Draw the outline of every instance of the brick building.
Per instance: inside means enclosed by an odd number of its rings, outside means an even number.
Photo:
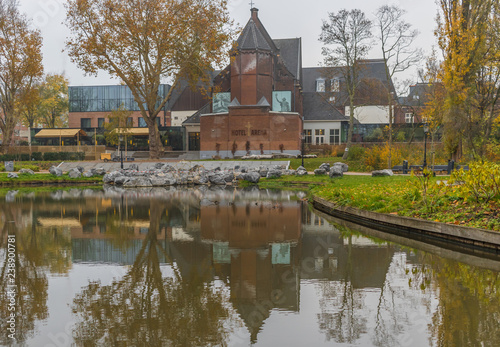
[[[248,154],[265,154],[276,153],[299,154],[301,146],[300,136],[303,129],[302,114],[301,73],[301,39],[281,40],[272,40],[258,17],[258,9],[252,8],[251,17],[237,41],[236,47],[231,53],[231,64],[214,79],[214,87],[218,92],[212,95],[211,113],[199,113],[200,133],[200,150],[201,158],[242,156]],[[286,61],[281,55],[283,51],[287,56]]]

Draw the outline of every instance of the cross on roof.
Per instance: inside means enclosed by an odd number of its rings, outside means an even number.
[[[248,3],[251,5],[251,9],[254,8],[254,4],[253,0],[250,1],[252,2]]]

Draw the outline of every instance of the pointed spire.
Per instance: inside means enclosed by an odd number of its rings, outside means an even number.
[[[267,42],[263,35],[258,28],[253,18],[249,20],[249,21],[243,30],[240,36],[237,41],[239,50],[250,50],[255,49],[266,50],[271,51],[272,49],[270,45]]]

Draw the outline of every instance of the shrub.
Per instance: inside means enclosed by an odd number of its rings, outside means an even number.
[[[365,148],[364,148],[360,146],[352,146],[349,150],[348,156],[348,160],[361,160],[364,156],[365,152]]]
[[[47,152],[43,154],[43,159],[46,161],[80,161],[84,160],[85,156],[85,152]]]
[[[467,197],[472,197],[478,202],[483,201],[487,202],[491,200],[500,200],[500,165],[495,163],[487,162],[484,163],[476,162],[471,164],[469,171],[465,171],[462,169],[454,172],[451,176],[450,183],[459,183],[459,191]]]
[[[33,152],[31,157],[32,157],[33,160],[37,161],[41,161],[43,160],[43,156],[41,152]]]

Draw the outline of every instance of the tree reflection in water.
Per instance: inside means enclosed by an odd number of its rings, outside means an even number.
[[[47,297],[48,283],[46,272],[63,274],[67,272],[71,266],[70,239],[69,235],[62,232],[60,228],[44,229],[36,226],[31,217],[21,206],[13,204],[0,204],[0,225],[2,225],[0,239],[0,247],[3,257],[1,261],[0,284],[0,328],[2,332],[7,332],[7,318],[11,312],[8,308],[7,288],[8,284],[7,277],[7,235],[16,235],[15,270],[16,307],[16,329],[15,338],[17,342],[21,344],[33,335],[36,321],[48,319]],[[6,334],[2,333],[0,344],[6,345],[12,342]]]
[[[432,317],[432,324],[430,328],[433,340],[440,346],[500,346],[500,277],[498,272],[463,264],[427,253],[417,253],[417,260],[423,265],[412,268],[408,273],[410,285],[425,292],[429,283],[434,283],[439,300],[439,304]]]
[[[78,345],[92,345],[153,346],[173,345],[180,346],[223,345],[229,333],[223,325],[229,314],[222,291],[206,283],[211,272],[208,267],[201,275],[199,271],[191,271],[190,276],[183,278],[175,265],[171,263],[172,276],[163,277],[160,261],[164,257],[168,259],[167,253],[157,238],[160,219],[165,210],[157,201],[150,201],[150,227],[133,265],[123,278],[113,281],[111,285],[104,286],[97,282],[92,282],[74,299],[72,309],[78,320],[73,333],[75,341]]]

